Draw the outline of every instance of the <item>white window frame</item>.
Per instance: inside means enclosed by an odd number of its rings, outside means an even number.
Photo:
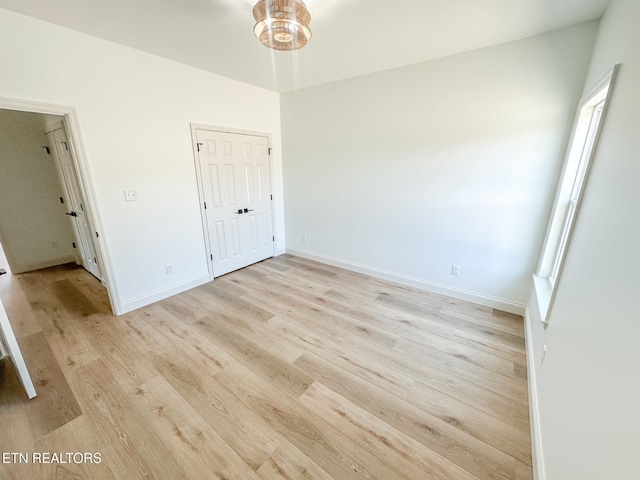
[[[536,295],[542,322],[548,325],[551,309],[557,290],[576,219],[578,215],[590,169],[604,121],[612,92],[619,65],[615,65],[611,71],[580,101],[555,200],[537,273],[533,276]]]

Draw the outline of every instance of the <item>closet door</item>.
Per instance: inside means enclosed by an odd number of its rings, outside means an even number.
[[[93,231],[90,226],[87,215],[86,206],[78,180],[66,132],[63,128],[58,128],[47,134],[47,138],[54,147],[52,151],[65,192],[65,200],[67,207],[66,215],[70,217],[76,236],[78,249],[82,266],[100,280],[101,274],[93,241]]]
[[[202,130],[198,129],[196,133],[199,163],[202,181],[202,190],[205,201],[206,225],[209,239],[214,278],[273,256],[274,248],[269,150],[267,137]]]

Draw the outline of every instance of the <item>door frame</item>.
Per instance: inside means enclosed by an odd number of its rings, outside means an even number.
[[[220,133],[224,133],[253,136],[267,138],[269,151],[271,153],[272,145],[272,137],[270,133],[216,126],[195,123],[191,122],[190,125],[195,168],[203,235],[203,239],[205,244],[206,259],[209,276],[209,280],[213,281],[214,275],[211,258],[212,257],[211,244],[207,224],[206,211],[204,207],[205,201],[204,191],[201,168],[199,158],[197,144],[197,130],[205,130]],[[274,168],[271,154],[269,154],[269,162],[270,184],[272,195],[274,191]],[[271,210],[271,217],[273,236],[277,236],[274,202],[272,201],[270,206]],[[276,252],[274,240],[274,257]]]
[[[67,134],[72,159],[82,196],[86,202],[87,210],[87,219],[91,229],[96,235],[93,241],[102,276],[100,280],[107,290],[112,312],[116,315],[120,314],[120,302],[114,282],[114,277],[109,252],[104,237],[100,232],[104,232],[101,216],[97,207],[98,203],[83,141],[76,107],[5,97],[0,97],[0,108],[35,113],[56,115],[60,116]]]

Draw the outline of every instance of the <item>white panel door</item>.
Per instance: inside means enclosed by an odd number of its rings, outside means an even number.
[[[196,134],[205,208],[207,228],[214,278],[273,256],[274,250],[271,197],[270,167],[268,138],[264,137],[240,134],[234,134],[197,129]]]
[[[82,264],[84,268],[100,280],[101,274],[93,241],[92,230],[88,221],[86,207],[76,173],[65,129],[56,129],[52,132],[53,140],[55,150],[53,154],[57,164],[66,195],[65,201],[75,232]]]
[[[31,378],[24,360],[19,346],[3,305],[0,300],[0,342],[5,348],[8,354],[12,359],[17,370],[21,382],[27,394],[30,399],[36,396],[36,392]]]

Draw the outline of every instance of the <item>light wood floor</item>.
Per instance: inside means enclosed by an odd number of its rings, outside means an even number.
[[[112,317],[102,285],[82,269],[67,266],[0,278],[0,294],[14,326],[39,396],[28,401],[9,362],[0,361],[0,453],[26,453],[30,463],[0,463],[0,479],[246,479],[532,479],[526,374],[522,318],[469,303],[419,291],[285,254],[223,277],[201,287],[120,317]],[[67,453],[100,453],[101,463],[33,464],[33,452],[57,453],[65,460]]]

